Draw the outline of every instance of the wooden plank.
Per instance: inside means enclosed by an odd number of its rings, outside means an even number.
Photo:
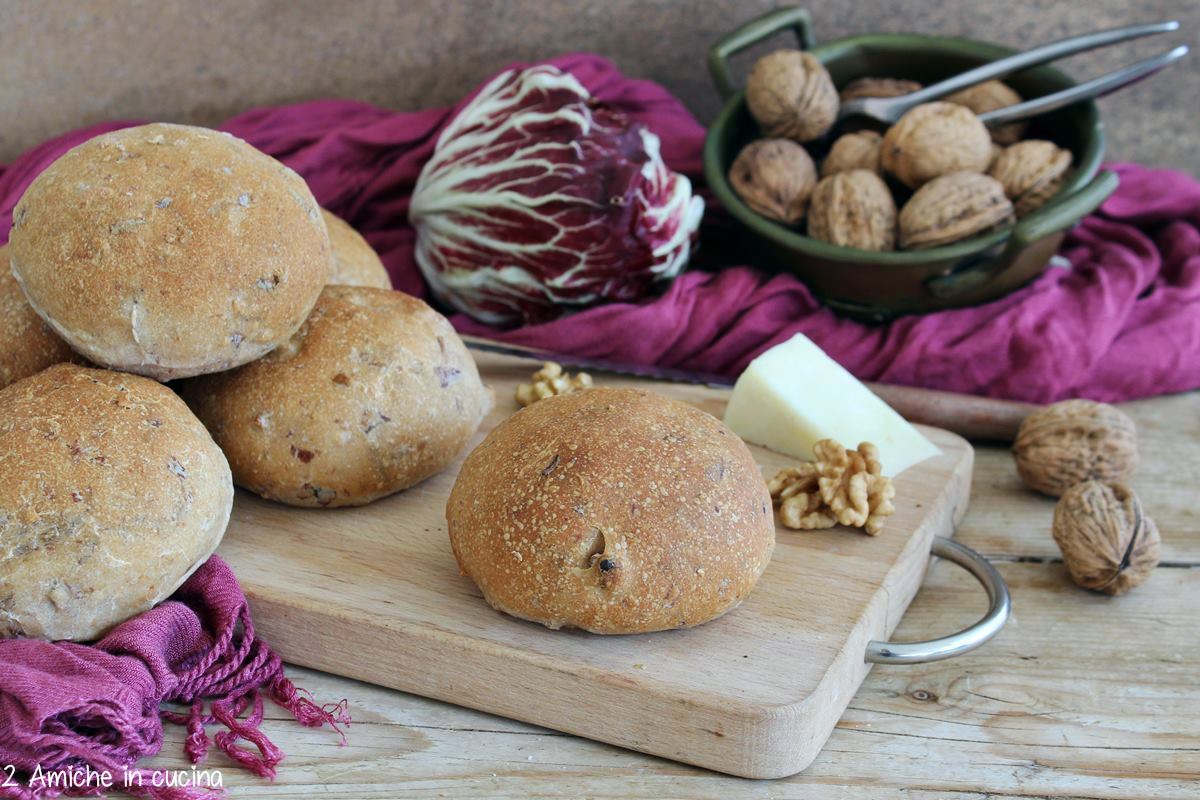
[[[1200,466],[1200,391],[1125,404],[1120,407],[1134,419],[1138,427],[1140,464],[1133,483],[1147,510],[1156,521],[1163,538],[1163,562],[1178,564],[1200,565],[1200,504],[1197,500],[1196,479]],[[989,557],[1058,559],[1060,554],[1049,532],[1055,500],[1029,491],[1018,479],[1008,448],[990,446],[976,447],[976,465],[970,510],[955,537]]]
[[[776,777],[800,770],[814,757],[869,668],[862,660],[866,642],[892,632],[921,582],[933,535],[948,535],[966,509],[972,450],[959,436],[926,429],[944,452],[897,477],[896,511],[879,538],[841,530],[801,533],[781,530],[773,561],[753,594],[736,612],[699,628],[633,637],[600,637],[572,631],[555,632],[492,612],[470,581],[458,575],[445,532],[444,505],[458,465],[414,489],[363,508],[322,511],[288,509],[240,493],[222,550],[248,591],[259,630],[290,661],[740,775]],[[517,410],[512,394],[535,366],[524,359],[479,355],[484,378],[496,388],[498,403],[482,429],[487,430]],[[659,384],[658,390],[721,415],[727,391],[683,384]],[[793,460],[752,447],[767,475]]]
[[[992,644],[959,659],[911,667],[879,666],[871,673],[821,755],[805,773],[782,781],[753,781],[734,778],[361,683],[295,668],[291,676],[323,700],[347,697],[355,720],[344,748],[329,731],[302,729],[274,708],[264,730],[289,754],[273,784],[253,778],[216,753],[210,759],[240,800],[316,796],[362,800],[412,797],[495,798],[590,797],[801,798],[808,800],[991,800],[998,798],[1103,798],[1107,800],[1195,800],[1200,782],[1200,701],[1194,672],[1200,653],[1195,621],[1200,615],[1200,571],[1165,568],[1125,598],[1106,598],[1073,588],[1058,564],[1003,564],[1000,568],[1013,591],[1017,618]],[[983,606],[974,582],[951,564],[938,563],[897,631],[897,638],[915,639],[938,635],[973,620]],[[160,765],[177,768],[182,764],[182,730],[170,725]]]

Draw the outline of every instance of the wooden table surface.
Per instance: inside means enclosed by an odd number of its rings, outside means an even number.
[[[1049,532],[1053,503],[1022,488],[1005,447],[978,447],[972,504],[956,538],[992,558],[1012,588],[1015,615],[994,641],[965,657],[917,666],[875,666],[814,765],[799,775],[775,782],[738,779],[425,699],[298,668],[290,676],[324,701],[347,698],[354,720],[344,747],[330,731],[303,729],[273,707],[263,729],[289,755],[273,784],[251,777],[214,750],[206,767],[219,769],[234,798],[581,797],[805,798],[809,800],[982,800],[986,798],[1200,798],[1200,569],[1200,392],[1127,404],[1124,408],[1138,421],[1142,462],[1135,484],[1163,535],[1163,562],[1147,582],[1120,599],[1092,594],[1070,584]],[[945,562],[936,564],[897,632],[897,640],[940,636],[972,622],[984,609],[984,594],[966,573]],[[156,765],[177,769],[184,766],[181,729],[168,725],[167,741]]]

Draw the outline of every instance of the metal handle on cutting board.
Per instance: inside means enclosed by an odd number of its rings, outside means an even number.
[[[867,662],[893,664],[916,664],[951,658],[971,651],[993,638],[1006,623],[1011,613],[1011,598],[1004,579],[989,561],[972,549],[945,537],[934,537],[931,553],[959,565],[972,573],[984,588],[989,598],[989,610],[977,623],[966,629],[942,638],[910,643],[896,643],[874,640],[868,642],[865,658]]]

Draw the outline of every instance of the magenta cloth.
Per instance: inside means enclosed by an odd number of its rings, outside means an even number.
[[[138,769],[137,760],[156,754],[162,745],[163,720],[187,726],[186,752],[195,764],[203,761],[209,745],[204,725],[216,722],[225,727],[213,738],[218,747],[237,763],[264,777],[272,777],[283,755],[257,727],[263,718],[263,692],[291,711],[300,723],[315,728],[327,723],[337,730],[349,720],[343,703],[320,708],[284,676],[281,659],[256,637],[248,604],[230,568],[214,555],[164,604],[122,623],[94,645],[24,639],[0,640],[0,766],[14,766],[19,786],[0,773],[0,797],[32,800],[60,795],[35,773],[75,773],[80,784],[86,769],[111,776],[117,787],[128,785],[128,793],[164,800],[189,800],[216,796],[204,787],[155,787],[155,771]],[[65,795],[100,795],[98,781]],[[189,705],[185,712],[159,710],[163,701]],[[126,775],[139,776],[142,785],[127,782]]]
[[[1069,235],[1061,251],[1071,268],[1052,268],[1027,287],[988,305],[900,319],[878,327],[840,317],[817,303],[802,283],[788,275],[769,276],[745,265],[714,273],[691,272],[676,280],[662,296],[637,304],[605,305],[544,324],[497,332],[459,315],[452,322],[464,332],[575,355],[736,375],[756,354],[798,332],[804,332],[859,378],[1040,402],[1078,395],[1111,402],[1200,387],[1200,183],[1184,174],[1121,164],[1108,167],[1120,174],[1121,186],[1099,213],[1088,218]],[[412,255],[414,235],[406,217],[414,183],[452,109],[399,113],[349,101],[322,101],[248,111],[222,126],[289,164],[307,179],[321,203],[350,221],[380,253],[398,289],[429,297]],[[666,163],[701,183],[703,128],[675,97],[654,83],[625,78],[609,62],[591,55],[570,55],[551,60],[576,75],[599,99],[618,107],[659,135]],[[116,122],[71,133],[29,151],[0,174],[0,237],[6,237],[13,205],[33,177],[59,154],[88,137],[122,125]],[[710,206],[702,234],[723,235],[730,221]]]

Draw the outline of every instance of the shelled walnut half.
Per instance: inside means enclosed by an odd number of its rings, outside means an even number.
[[[533,374],[531,383],[519,385],[516,391],[516,401],[524,407],[551,396],[566,394],[591,388],[593,384],[591,376],[587,373],[582,372],[575,375],[565,372],[562,366],[554,362],[545,362],[540,370]]]
[[[834,440],[826,439],[816,443],[813,448],[816,461],[784,469],[768,482],[769,491],[780,512],[780,521],[785,527],[802,530],[828,529],[838,524],[861,528],[870,535],[878,535],[882,530],[884,519],[893,513],[895,490],[890,478],[883,476],[877,446],[867,442],[861,443],[857,450],[848,450]]]

